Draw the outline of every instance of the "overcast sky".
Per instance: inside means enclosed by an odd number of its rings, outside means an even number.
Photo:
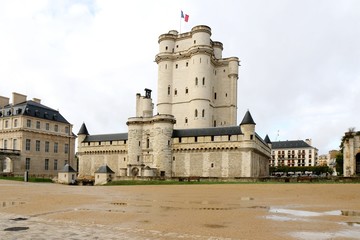
[[[311,138],[321,154],[339,148],[341,136],[352,126],[360,130],[360,0],[226,0],[222,1],[206,0],[151,1],[145,0],[118,1],[64,0],[1,0],[0,5],[0,96],[11,97],[13,91],[27,95],[28,99],[41,98],[43,104],[58,110],[74,127],[74,134],[78,132],[81,124],[85,122],[91,134],[127,132],[126,120],[135,115],[135,93],[144,94],[144,87],[153,89],[153,103],[157,102],[157,65],[154,60],[158,50],[158,36],[173,29],[180,31],[180,10],[189,15],[189,23],[181,23],[183,33],[197,25],[209,25],[212,30],[212,40],[222,42],[224,46],[223,57],[239,56],[240,62],[238,88],[238,124],[248,108],[256,123],[256,132],[264,138],[267,133],[271,140],[294,140]]]

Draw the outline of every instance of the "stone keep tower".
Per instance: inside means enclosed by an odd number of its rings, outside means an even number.
[[[211,28],[207,26],[201,25],[193,27],[191,31],[186,33],[180,34],[174,30],[159,36],[159,52],[156,56],[155,60],[158,65],[158,95],[157,110],[159,114],[170,114],[175,116],[176,122],[174,127],[179,129],[186,128],[200,128],[222,126],[232,126],[237,124],[237,86],[239,59],[236,57],[222,58],[222,53],[223,47],[222,42],[211,41]]]

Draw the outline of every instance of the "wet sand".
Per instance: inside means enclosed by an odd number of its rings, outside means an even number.
[[[0,180],[0,239],[360,239],[360,184],[239,184],[140,186],[72,186],[44,183],[29,183]]]

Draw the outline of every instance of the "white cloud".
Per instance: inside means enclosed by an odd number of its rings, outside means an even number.
[[[0,95],[9,96],[14,91],[41,98],[44,104],[59,109],[66,118],[74,124],[74,132],[77,132],[82,122],[86,122],[90,133],[126,132],[126,119],[135,114],[135,94],[147,87],[153,89],[153,99],[156,104],[157,86],[157,65],[153,62],[158,49],[157,39],[159,35],[180,27],[180,9],[190,15],[189,23],[182,22],[182,31],[189,31],[194,25],[205,24],[212,28],[212,39],[224,43],[224,57],[238,56],[241,61],[239,78],[238,117],[239,123],[248,108],[257,123],[257,131],[262,136],[268,134],[273,141],[280,130],[280,140],[304,138],[313,138],[313,143],[323,153],[339,145],[339,140],[348,127],[358,125],[359,114],[357,110],[360,99],[360,46],[360,18],[358,12],[360,2],[353,0],[335,1],[283,0],[225,1],[219,6],[218,1],[147,1],[143,0],[127,1],[90,1],[84,0],[70,1],[34,1],[6,0],[0,2]]]

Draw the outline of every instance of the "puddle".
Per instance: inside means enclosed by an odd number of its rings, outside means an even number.
[[[269,209],[269,207],[265,206],[251,206],[247,208],[258,209]]]
[[[18,217],[18,218],[11,219],[9,220],[16,221],[24,221],[29,219],[27,218]]]
[[[113,202],[110,204],[115,205],[127,205],[127,203],[123,202]]]
[[[4,229],[4,231],[22,231],[27,230],[30,228],[28,227],[12,227]]]
[[[360,227],[360,222],[346,222],[347,225],[350,226],[356,227]]]
[[[210,228],[225,228],[225,226],[224,225],[214,224],[204,224],[205,227]]]
[[[338,216],[342,215],[342,211],[338,210],[332,211],[322,212],[318,212],[299,210],[286,209],[278,208],[270,208],[269,211],[271,213],[277,213],[291,215],[299,217],[309,217],[328,216]]]
[[[241,201],[250,201],[255,199],[252,197],[241,197]]]
[[[24,202],[8,201],[3,201],[5,202],[1,202],[0,207],[7,207],[21,205],[26,203]]]
[[[285,222],[290,221],[294,221],[298,222],[300,221],[304,222],[308,222],[309,220],[301,218],[291,217],[283,216],[273,215],[269,215],[271,216],[267,216],[264,218],[271,220]]]
[[[359,236],[360,232],[358,231],[351,230],[348,230],[344,231],[326,232],[320,233],[322,232],[297,232],[290,234],[292,236],[297,239],[301,239],[306,240],[310,239],[315,240],[320,240],[339,239],[360,239],[356,236]]]
[[[237,208],[228,207],[226,208],[217,207],[213,207],[215,208],[194,208],[192,209],[201,210],[213,210],[217,211],[222,210],[233,210]]]

